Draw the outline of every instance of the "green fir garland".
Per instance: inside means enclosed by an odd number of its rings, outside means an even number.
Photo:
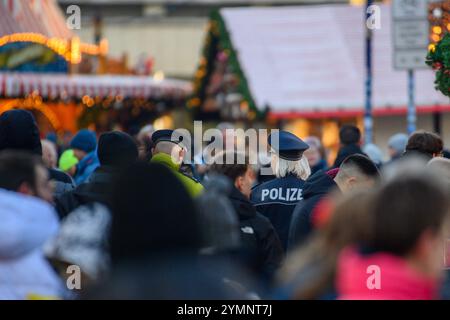
[[[435,88],[447,96],[450,96],[450,33],[446,33],[442,39],[435,45],[431,45],[428,53],[426,59],[426,64],[430,66],[436,73],[435,84]]]

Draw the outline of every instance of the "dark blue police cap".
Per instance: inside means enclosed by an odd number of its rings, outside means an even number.
[[[272,133],[268,138],[268,143],[275,152],[277,153],[280,158],[291,161],[296,161],[301,159],[304,151],[308,149],[309,145],[293,134],[289,132],[280,130],[280,131]]]
[[[178,144],[183,140],[181,136],[177,135],[174,135],[174,130],[166,129],[162,129],[164,130],[158,130],[153,133],[151,139],[152,139],[153,145],[155,145],[159,142],[164,141],[172,142],[173,143]]]

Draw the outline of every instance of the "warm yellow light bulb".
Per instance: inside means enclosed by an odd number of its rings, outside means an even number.
[[[438,42],[440,40],[440,36],[436,34],[433,34],[431,37],[432,41],[434,42]]]
[[[433,52],[435,51],[435,44],[430,44],[428,47],[428,51]]]
[[[442,32],[442,28],[439,26],[434,26],[432,29],[435,34],[440,35]]]

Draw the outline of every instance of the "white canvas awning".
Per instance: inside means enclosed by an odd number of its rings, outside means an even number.
[[[321,113],[336,114],[362,113],[364,106],[365,80],[365,51],[364,47],[365,31],[365,8],[346,5],[325,5],[319,6],[277,7],[267,8],[225,8],[220,11],[230,36],[256,105],[261,110],[269,105],[274,115],[284,115],[300,113],[314,115]],[[373,98],[374,112],[380,114],[405,112],[407,103],[407,72],[392,70],[391,10],[390,5],[381,5],[381,29],[373,31]],[[416,104],[420,110],[450,110],[450,100],[434,89],[434,72],[430,69],[426,68],[415,73],[416,87]]]
[[[37,93],[46,98],[81,98],[86,95],[104,98],[112,96],[121,96],[124,98],[166,99],[181,98],[185,98],[192,93],[192,86],[190,82],[181,80],[169,79],[157,80],[151,77],[145,76],[87,75],[74,75],[43,73],[0,73],[0,96],[13,97],[21,97],[33,93]]]

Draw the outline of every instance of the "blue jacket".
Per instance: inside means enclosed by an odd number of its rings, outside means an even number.
[[[297,203],[303,200],[303,187],[305,182],[301,179],[293,175],[287,175],[286,177],[278,178],[265,182],[254,187],[251,194],[251,200],[253,204],[259,212],[271,221],[281,241],[284,250],[286,250],[292,214]]]
[[[77,165],[77,169],[76,174],[74,178],[76,185],[80,185],[82,183],[87,181],[87,180],[95,169],[100,165],[99,162],[96,152],[96,150],[94,150],[86,155]]]

